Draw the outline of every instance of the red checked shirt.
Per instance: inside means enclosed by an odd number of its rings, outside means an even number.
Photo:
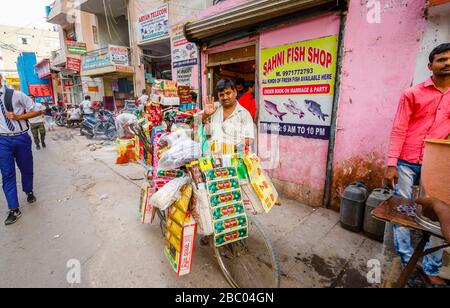
[[[401,97],[391,134],[388,156],[388,166],[396,166],[399,159],[414,163],[421,164],[423,157],[425,139],[447,139],[450,133],[450,89],[443,93],[435,87],[433,80],[430,78],[424,82],[406,90]]]

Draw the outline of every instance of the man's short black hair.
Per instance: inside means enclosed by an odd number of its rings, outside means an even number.
[[[251,87],[253,88],[255,86],[255,82],[252,80],[248,80],[250,81],[246,81],[245,84],[245,89],[247,89]]]
[[[240,85],[245,86],[245,80],[242,78],[237,78],[236,81],[236,85]]]
[[[92,98],[88,95],[86,95],[85,98],[85,100],[89,100]]]
[[[197,97],[198,97],[197,93],[193,91],[191,91],[190,94],[194,103],[195,102],[197,101]]]
[[[431,64],[434,60],[434,56],[445,52],[450,50],[450,43],[443,43],[434,48],[431,52],[429,56],[429,61]]]
[[[217,93],[221,92],[228,88],[231,88],[232,90],[236,90],[236,87],[233,81],[229,79],[222,79],[218,81],[216,85],[216,89]]]

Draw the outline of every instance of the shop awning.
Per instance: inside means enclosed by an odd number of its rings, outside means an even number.
[[[344,0],[255,0],[236,7],[215,15],[196,21],[185,24],[185,35],[189,42],[204,43],[227,36],[240,33],[244,35],[250,32],[253,32],[259,28],[269,26],[276,21],[286,21],[285,17],[292,16],[297,18],[301,18],[303,13],[306,15],[314,11],[328,11],[337,9],[342,7],[347,2]]]
[[[132,76],[134,73],[134,68],[130,66],[120,65],[112,65],[104,67],[90,70],[85,70],[80,73],[80,76],[87,77],[98,77],[107,75],[126,76]]]

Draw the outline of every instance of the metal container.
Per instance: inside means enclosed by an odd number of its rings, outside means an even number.
[[[417,206],[415,219],[418,224],[432,233],[440,236],[443,237],[443,235],[441,229],[440,224],[441,223],[432,221],[426,217],[422,214],[422,207],[419,203]]]
[[[340,208],[340,223],[342,227],[348,230],[355,232],[359,232],[363,225],[365,202],[367,198],[368,194],[368,189],[363,183],[359,182],[355,182],[347,186],[344,191],[342,195],[341,203]]]
[[[365,210],[363,226],[363,230],[366,235],[371,238],[378,241],[383,242],[384,233],[385,229],[385,222],[379,220],[372,217],[371,212],[383,202],[390,198],[393,193],[391,189],[385,188],[377,188],[372,191],[367,200],[365,206]]]
[[[425,190],[426,195],[439,199],[445,203],[450,204],[450,186],[448,182],[450,179],[450,140],[425,140],[425,149],[421,173],[421,182]]]

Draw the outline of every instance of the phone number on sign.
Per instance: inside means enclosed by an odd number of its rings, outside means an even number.
[[[309,74],[313,74],[313,71],[315,71],[311,68],[304,68],[306,69],[291,70],[287,70],[282,72],[282,76],[300,75]]]

